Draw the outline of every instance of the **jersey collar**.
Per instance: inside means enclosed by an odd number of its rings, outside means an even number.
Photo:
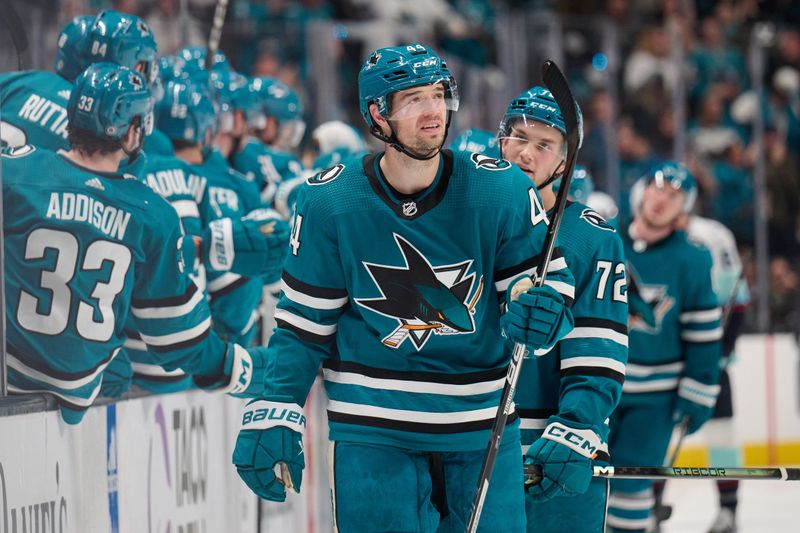
[[[430,186],[417,194],[409,195],[401,193],[392,187],[384,177],[379,165],[383,152],[366,156],[362,161],[364,172],[373,190],[380,199],[402,219],[413,220],[436,207],[442,200],[447,190],[453,168],[453,153],[449,150],[442,150],[439,167],[436,177]]]

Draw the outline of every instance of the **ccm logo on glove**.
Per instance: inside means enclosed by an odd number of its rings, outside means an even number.
[[[598,437],[593,431],[570,428],[554,421],[548,425],[543,435],[543,438],[563,444],[585,457],[594,459],[599,452],[607,452],[607,446],[600,441]]]

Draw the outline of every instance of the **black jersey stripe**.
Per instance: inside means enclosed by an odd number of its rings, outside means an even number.
[[[367,426],[400,431],[433,434],[451,434],[492,429],[494,418],[490,418],[482,420],[449,424],[433,424],[417,422],[404,421],[344,413],[328,410],[328,418],[330,422]],[[520,417],[515,411],[508,417],[506,425],[513,423]]]
[[[625,375],[615,370],[606,367],[584,366],[575,366],[560,371],[560,375],[563,377],[568,376],[580,376],[603,377],[611,379],[623,385],[625,379]]]
[[[308,284],[294,277],[284,270],[281,279],[292,289],[296,291],[315,298],[334,300],[344,298],[348,296],[346,289],[341,289],[320,287]]]
[[[452,385],[466,385],[480,383],[504,378],[508,372],[506,367],[476,372],[455,374],[418,371],[399,371],[373,367],[350,361],[335,360],[331,359],[324,362],[322,367],[333,371],[354,373],[377,379],[389,379],[407,381],[427,382]]]
[[[163,345],[159,346],[148,344],[148,349],[156,353],[167,353],[191,347],[201,342],[207,338],[211,330],[210,324],[204,331],[195,337],[179,342],[167,345]]]
[[[233,291],[249,282],[251,278],[240,277],[233,282],[219,289],[213,291],[209,291],[209,298],[215,298],[220,297]]]
[[[531,257],[516,265],[503,269],[496,270],[494,274],[494,278],[496,282],[515,277],[537,266],[541,263],[541,254],[537,254],[536,256]],[[551,257],[551,262],[557,259],[564,257],[559,247],[555,247]]]
[[[526,419],[547,419],[551,416],[558,414],[558,408],[535,409],[531,409],[517,408],[517,412],[521,418]]]
[[[153,299],[131,299],[131,307],[138,308],[163,307],[173,307],[182,305],[190,301],[193,296],[197,292],[198,288],[191,280],[184,294],[165,298]]]
[[[621,334],[628,335],[628,330],[627,325],[614,321],[606,319],[591,317],[575,317],[574,321],[575,323],[574,327],[585,327],[609,329]]]
[[[70,372],[54,369],[44,364],[37,358],[23,357],[19,355],[20,352],[13,347],[8,346],[6,352],[26,366],[31,368],[49,377],[65,381],[77,381],[82,379],[95,373],[99,367],[106,365],[110,362],[119,350],[119,347],[110,351],[108,356],[100,362],[88,369],[77,372]]]

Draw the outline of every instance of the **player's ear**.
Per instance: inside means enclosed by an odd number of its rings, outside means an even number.
[[[378,111],[378,107],[374,104],[369,104],[369,111],[372,118],[375,123],[381,130],[385,134],[389,127],[388,122]]]

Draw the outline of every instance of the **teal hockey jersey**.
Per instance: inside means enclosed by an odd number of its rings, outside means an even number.
[[[505,379],[509,356],[500,328],[501,303],[511,282],[520,275],[534,273],[548,228],[538,193],[524,173],[508,162],[480,155],[443,150],[436,178],[428,188],[412,196],[401,194],[389,185],[379,169],[380,153],[347,165],[341,164],[308,179],[308,185],[300,189],[275,318],[277,324],[268,347],[275,362],[265,373],[265,396],[289,398],[302,406],[321,363],[327,392],[330,439],[381,444],[430,451],[463,451],[485,449]],[[556,247],[546,281],[571,304],[575,285],[564,258]],[[516,412],[510,418],[507,439],[520,437]]]
[[[206,223],[201,219],[199,207],[206,193],[207,179],[192,166],[175,156],[163,156],[148,154],[148,158],[144,173],[144,182],[154,191],[170,203],[178,215],[185,234],[193,236],[202,236],[204,227]]]
[[[0,74],[0,135],[3,146],[18,147],[28,144],[51,150],[68,149],[67,134],[67,106],[72,88],[72,84],[53,72],[45,71],[25,71]]]
[[[146,136],[144,142],[143,149],[150,157],[159,156],[174,156],[174,149],[171,141],[163,132],[156,128],[153,128],[151,134]]]
[[[248,347],[254,335],[258,317],[258,306],[262,292],[262,283],[260,278],[249,278],[233,272],[219,272],[208,268],[207,273],[207,288],[212,315],[214,319],[214,329],[224,338]],[[259,202],[255,187],[237,172],[227,167],[223,170],[213,159],[207,159],[202,165],[192,165],[194,169],[207,180],[206,192],[200,204],[201,218],[208,222],[225,218],[240,219],[250,211],[251,202]]]
[[[61,153],[25,146],[2,156],[5,221],[6,295],[9,389],[15,392],[46,391],[56,395],[66,422],[77,423],[100,391],[103,370],[124,344],[123,326],[131,315],[149,350],[159,354],[159,363],[169,371],[179,367],[193,373],[215,375],[220,372],[226,346],[211,330],[211,320],[204,296],[188,278],[181,249],[183,241],[176,212],[163,199],[136,179],[125,179],[119,174],[98,173],[76,165]]]
[[[248,179],[257,185],[261,195],[262,202],[267,206],[271,206],[278,186],[282,181],[290,179],[302,173],[303,167],[299,160],[293,154],[274,149],[253,138],[249,138],[241,150],[235,153],[232,158],[234,168]]]
[[[621,398],[628,352],[627,324],[628,314],[625,262],[622,240],[616,230],[592,209],[582,203],[569,203],[565,208],[558,236],[561,249],[575,279],[575,298],[572,308],[575,326],[548,354],[527,359],[522,367],[516,393],[515,402],[521,419],[522,443],[525,448],[537,439],[547,425],[549,416],[558,415],[564,419],[591,425],[604,442],[608,442],[608,427],[605,423]]]
[[[697,382],[697,386],[707,385],[714,391],[719,379],[719,362],[721,355],[721,313],[711,279],[712,259],[707,249],[690,241],[685,232],[676,231],[660,241],[649,245],[641,241],[633,241],[626,227],[623,235],[629,275],[646,307],[645,312],[637,312],[632,303],[629,327],[629,359],[623,391],[623,402],[659,401],[668,393],[674,393],[681,378],[689,378]]]

